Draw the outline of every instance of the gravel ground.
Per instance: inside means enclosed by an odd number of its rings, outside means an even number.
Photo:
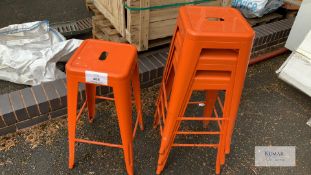
[[[222,174],[235,174],[239,175],[248,174],[261,175],[279,174],[290,175],[294,174],[301,175],[311,174],[311,128],[306,125],[307,120],[311,117],[311,99],[299,91],[279,80],[274,71],[287,59],[288,53],[271,60],[250,67],[248,72],[232,143],[231,153],[227,156],[225,165],[222,169]],[[125,169],[122,157],[122,150],[85,144],[78,144],[76,151],[75,167],[72,171],[67,168],[67,141],[66,118],[60,118],[44,124],[0,138],[0,173],[5,174],[105,174],[125,174]],[[135,174],[155,174],[156,164],[160,138],[158,130],[152,128],[155,98],[158,90],[158,85],[142,91],[144,117],[146,129],[142,132],[138,130],[135,142]],[[214,166],[215,150],[206,148],[173,148],[163,174],[214,174]],[[88,123],[85,116],[78,125],[80,137],[97,140],[104,140],[108,142],[120,143],[118,127],[113,103],[103,101],[98,107],[97,117],[92,125]],[[268,146],[270,145],[277,146],[296,146],[296,167],[254,167],[254,146]],[[194,105],[187,112],[192,113],[200,113],[201,109]],[[187,137],[179,140],[203,141],[203,138]],[[192,123],[187,127],[202,128],[202,123]],[[197,99],[202,96],[198,93],[193,99]]]
[[[23,89],[27,87],[27,85],[18,84],[2,80],[0,80],[0,95],[3,94],[11,92],[18,90],[19,90]]]

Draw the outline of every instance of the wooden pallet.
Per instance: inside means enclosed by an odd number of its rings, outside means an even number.
[[[113,41],[123,43],[128,43],[126,39],[122,37],[119,33],[110,22],[110,21],[100,14],[101,15],[96,15],[92,17],[92,25],[93,29],[92,30],[93,38],[106,40],[109,41]]]
[[[101,16],[102,14],[94,5],[93,3],[90,3],[86,5],[87,9],[93,13],[93,15],[97,16]]]
[[[288,10],[299,10],[299,8],[302,2],[302,0],[285,0],[283,5],[282,7]]]
[[[276,13],[272,13],[270,14],[269,14],[259,18],[255,18],[247,19],[247,20],[252,27],[258,26],[264,24],[280,20],[284,18],[283,15]]]
[[[159,6],[159,5],[194,1],[192,0],[94,0],[94,5],[111,23],[120,34],[123,37],[130,43],[135,45],[139,51],[149,50],[148,48],[167,43],[171,40],[167,39],[172,36],[176,21],[176,18],[178,14],[178,8],[174,7],[161,9],[145,10],[138,11],[130,10],[126,10],[124,6],[124,2],[130,7],[142,7]],[[229,0],[212,0],[211,2],[207,2],[199,5],[220,6],[225,5],[229,5],[231,1]]]
[[[101,39],[103,40],[119,42],[124,43],[128,43],[126,39],[119,34],[119,33],[114,27],[108,19],[94,6],[93,1],[94,0],[85,0],[85,4],[87,9],[90,11],[92,11],[94,15],[92,18],[92,32],[93,38],[97,39]]]
[[[95,39],[100,39],[109,41],[113,41],[123,43],[128,43],[128,41],[123,37],[120,34],[114,27],[110,22],[108,19],[107,19],[102,15],[97,15],[92,17],[92,25],[93,29],[92,31],[94,40]],[[166,38],[161,38],[149,41],[149,48],[157,47],[162,45],[169,44],[171,40],[171,37],[164,37]]]
[[[93,6],[94,6],[93,1],[94,0],[85,0],[85,5],[88,10],[92,10],[88,7]]]

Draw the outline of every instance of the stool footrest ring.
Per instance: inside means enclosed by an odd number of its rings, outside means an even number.
[[[123,148],[123,146],[118,144],[107,143],[103,142],[94,141],[82,139],[75,139],[75,142],[77,142],[91,144],[103,146],[118,148]]]
[[[222,134],[222,132],[216,131],[180,131],[176,132],[176,134],[183,135],[218,135]]]
[[[185,144],[179,143],[175,143],[171,146],[176,147],[209,147],[218,148],[219,144]]]
[[[100,99],[113,101],[116,99],[112,98],[103,96],[96,96],[96,99]],[[132,100],[130,101],[133,103],[136,101]]]

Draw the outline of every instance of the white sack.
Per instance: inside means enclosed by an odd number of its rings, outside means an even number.
[[[30,85],[37,85],[42,82],[51,81],[65,77],[64,73],[56,68],[56,62],[61,61],[67,61],[61,59],[76,49],[81,44],[81,40],[71,39],[72,40],[67,40],[57,31],[49,27],[48,21],[39,21],[37,22],[33,22],[21,24],[16,24],[0,29],[0,79],[16,83]]]
[[[250,18],[261,17],[266,14],[270,13],[277,9],[284,4],[283,0],[233,0],[231,5],[236,8],[240,10],[246,18]]]

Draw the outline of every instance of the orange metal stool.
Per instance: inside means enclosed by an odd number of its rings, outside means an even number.
[[[68,126],[69,148],[69,168],[73,168],[74,162],[75,143],[77,142],[93,144],[118,148],[122,148],[124,152],[124,157],[126,168],[128,174],[133,174],[133,140],[138,124],[140,125],[141,130],[143,130],[142,112],[141,108],[139,74],[137,63],[137,52],[135,47],[127,44],[116,43],[90,39],[91,40],[85,40],[74,54],[66,65],[68,100]],[[88,114],[90,122],[93,121],[95,114],[95,98],[111,100],[114,100],[115,102],[119,125],[122,142],[122,145],[116,144],[93,141],[81,139],[75,137],[76,129],[76,122],[80,117],[83,110],[87,105],[88,109]],[[86,83],[86,100],[77,116],[77,105],[78,83]],[[98,85],[109,86],[113,88],[114,95],[114,99],[100,96],[96,96],[96,86]],[[133,131],[132,127],[131,82],[135,101],[137,113],[137,120]]]
[[[212,147],[217,148],[216,169],[216,174],[220,173],[220,165],[225,163],[225,153],[229,153],[232,133],[241,95],[253,39],[254,37],[254,32],[239,12],[232,8],[187,6],[180,8],[179,15],[166,66],[165,68],[158,98],[154,125],[160,124],[160,129],[162,137],[157,170],[157,174],[161,173],[165,165],[172,146],[183,146]],[[219,135],[218,143],[190,144],[177,144],[173,142],[177,134]],[[203,120],[206,126],[208,122],[217,122],[218,126],[218,131],[178,131],[181,121],[190,121]],[[203,103],[206,105],[203,117],[185,117],[184,113],[188,104],[194,104],[196,103]],[[206,101],[202,102],[189,102],[191,94],[196,90],[201,90],[206,91]],[[225,99],[223,103],[218,96],[219,91],[225,91]],[[219,105],[221,109],[221,115],[216,111],[215,104]]]

